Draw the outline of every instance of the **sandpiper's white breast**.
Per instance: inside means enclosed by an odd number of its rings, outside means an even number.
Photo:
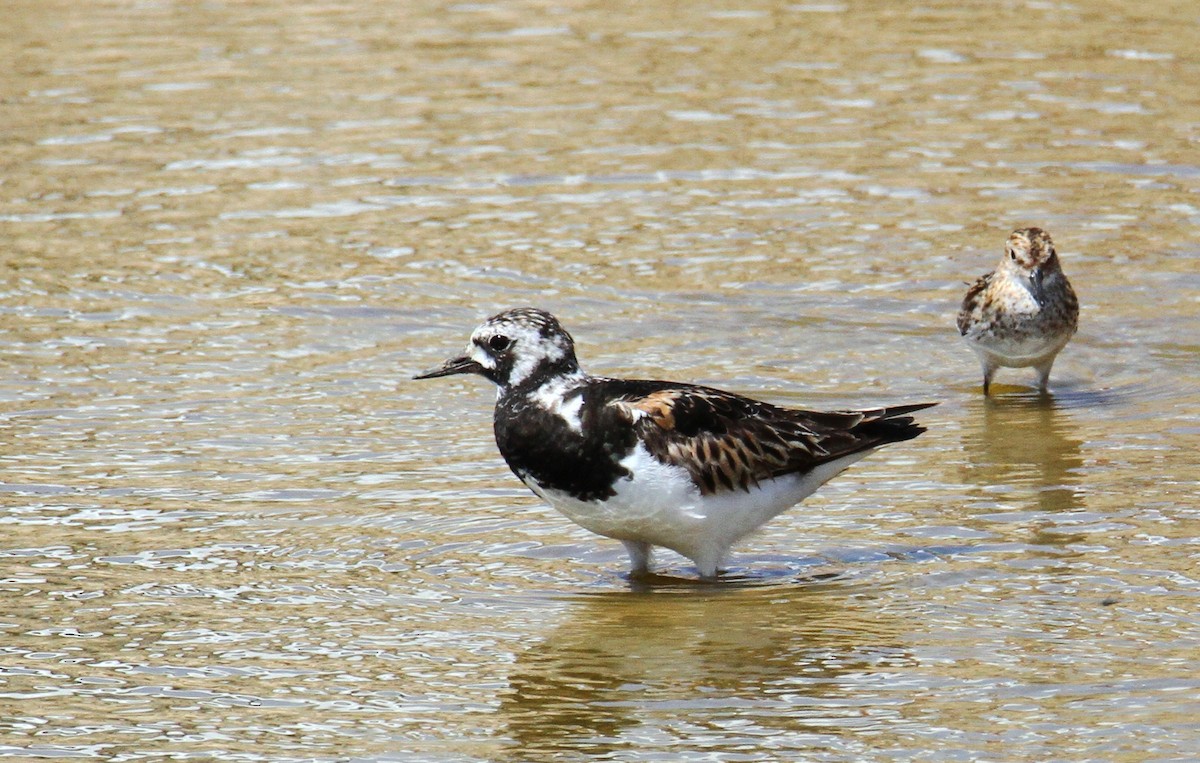
[[[1038,303],[1025,284],[1011,274],[998,272],[981,299],[985,308],[970,325],[963,338],[976,352],[991,358],[1001,365],[1016,367],[1034,365],[1061,350],[1075,331],[1072,323],[1056,323],[1042,305]],[[1056,282],[1048,285],[1050,290],[1062,287]]]

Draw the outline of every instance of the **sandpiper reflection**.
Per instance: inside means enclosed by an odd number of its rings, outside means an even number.
[[[963,444],[967,481],[990,490],[999,486],[1011,491],[1032,489],[1037,510],[1059,513],[1080,509],[1083,505],[1080,472],[1084,464],[1081,452],[1082,442],[1076,435],[1068,414],[1054,397],[1042,395],[1023,395],[975,399],[968,402],[966,420],[975,423],[964,431]]]

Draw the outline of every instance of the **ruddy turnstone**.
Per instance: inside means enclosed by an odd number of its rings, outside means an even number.
[[[926,431],[905,414],[933,406],[933,402],[857,411],[821,412],[787,409],[709,387],[659,380],[627,380],[589,376],[578,365],[572,338],[553,315],[535,308],[516,308],[494,315],[474,330],[466,353],[414,377],[421,379],[468,373],[480,374],[499,386],[493,426],[498,448],[513,472],[535,493],[579,525],[595,533],[622,541],[630,555],[632,575],[647,574],[653,546],[667,547],[694,561],[702,578],[713,579],[730,545],[809,495],[854,462],[885,444],[911,439]]]
[[[983,375],[983,391],[987,395],[992,378],[999,367],[1034,367],[1038,375],[1038,387],[1044,393],[1054,360],[1076,331],[1079,307],[1077,298],[1059,263],[1050,235],[1040,228],[1033,227],[1015,230],[1007,240],[1005,254],[997,268],[978,279],[967,291],[957,318],[957,327],[964,339],[980,358]]]

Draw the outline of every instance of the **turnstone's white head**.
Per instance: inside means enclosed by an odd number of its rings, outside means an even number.
[[[506,310],[486,320],[473,331],[466,353],[460,356],[449,359],[439,366],[417,375],[416,380],[465,373],[474,373],[486,377],[505,391],[539,383],[549,378],[580,373],[571,336],[549,312],[530,307]]]
[[[1042,229],[1035,227],[1016,229],[1007,240],[1005,256],[1001,264],[1000,268],[1018,279],[1029,291],[1039,305],[1043,305],[1046,299],[1043,285],[1046,277],[1061,270],[1050,235]]]

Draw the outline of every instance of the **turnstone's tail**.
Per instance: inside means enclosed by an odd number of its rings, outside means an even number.
[[[860,418],[859,423],[846,426],[849,430],[866,438],[876,440],[879,445],[913,439],[926,431],[925,427],[918,424],[909,414],[935,406],[936,402],[903,405],[832,414],[849,417]]]

